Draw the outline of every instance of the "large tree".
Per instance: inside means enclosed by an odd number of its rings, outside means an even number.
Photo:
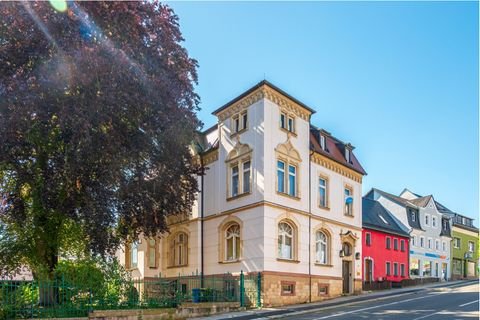
[[[10,273],[20,266],[28,266],[37,278],[51,278],[60,255],[72,254],[69,249],[76,248],[88,255],[103,255],[113,252],[122,241],[142,233],[148,236],[161,233],[167,229],[165,216],[189,212],[197,190],[196,177],[200,169],[193,161],[189,146],[200,123],[195,114],[199,100],[193,89],[197,79],[197,62],[190,58],[183,46],[177,18],[170,8],[154,1],[136,2],[68,2],[67,11],[57,11],[47,2],[0,2],[0,193],[4,197],[0,212],[0,273]]]

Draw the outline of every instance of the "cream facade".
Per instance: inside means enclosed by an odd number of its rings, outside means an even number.
[[[203,132],[200,143],[202,149],[197,156],[207,169],[205,175],[198,178],[200,189],[197,201],[191,213],[182,217],[171,217],[169,232],[154,239],[142,239],[118,252],[119,259],[132,271],[133,278],[145,278],[201,272],[206,275],[246,272],[262,272],[262,305],[278,305],[322,300],[326,298],[360,291],[362,286],[361,241],[362,214],[361,209],[361,184],[364,171],[352,152],[353,146],[344,143],[310,124],[310,116],[314,111],[268,82],[263,81],[213,113],[218,119],[217,125]]]

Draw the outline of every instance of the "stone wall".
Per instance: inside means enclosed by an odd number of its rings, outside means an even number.
[[[263,272],[262,283],[262,307],[279,306],[302,303],[308,303],[310,294],[310,276],[303,274],[272,272]],[[336,277],[330,277],[311,275],[311,301],[314,302],[334,298],[342,295],[342,278]],[[283,289],[288,289],[289,285],[293,286],[293,293],[288,293]],[[361,292],[361,281],[359,281],[360,290]],[[281,288],[286,285],[288,288]],[[354,286],[357,287],[357,282]]]

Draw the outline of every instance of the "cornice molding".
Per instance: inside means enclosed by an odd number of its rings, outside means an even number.
[[[311,114],[311,112],[300,105],[279,92],[271,88],[266,85],[263,85],[245,97],[234,103],[230,106],[218,113],[217,115],[220,121],[223,121],[228,118],[235,114],[243,111],[253,104],[264,98],[265,98],[278,105],[282,110],[286,110],[307,121],[309,121]]]
[[[326,168],[342,175],[359,183],[362,183],[362,175],[359,173],[351,169],[332,160],[327,157],[316,152],[311,155],[311,161]]]
[[[212,150],[202,156],[203,161],[203,165],[207,165],[214,162],[218,160],[219,156],[219,152],[218,148],[213,150]]]

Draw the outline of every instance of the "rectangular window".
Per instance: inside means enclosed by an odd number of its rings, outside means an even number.
[[[327,180],[324,178],[319,178],[319,203],[320,207],[322,207],[326,208],[327,206]]]
[[[432,227],[436,227],[436,217],[433,217],[432,215]]]
[[[425,225],[427,225],[428,227],[429,223],[429,215],[425,215]]]
[[[453,240],[454,248],[455,248],[459,249],[461,245],[460,238],[454,238]]]
[[[422,247],[422,249],[425,245],[424,241],[424,237],[420,237],[420,247]]]
[[[281,295],[286,296],[296,295],[295,294],[295,284],[294,282],[290,282],[282,281],[281,284]]]
[[[321,135],[320,136],[320,145],[322,149],[322,150],[326,150],[326,143],[325,136]]]
[[[386,249],[391,249],[391,239],[390,237],[386,237]]]
[[[416,236],[412,236],[414,237],[411,237],[411,242],[412,246],[416,246]]]
[[[400,248],[403,253],[405,250],[405,240],[401,240],[400,243]]]
[[[414,223],[416,220],[416,215],[414,210],[410,210],[411,221],[412,220]]]
[[[398,251],[398,239],[394,238],[394,250]]]
[[[131,244],[131,247],[130,251],[131,255],[130,259],[131,263],[131,268],[137,268],[138,264],[138,244],[139,243],[135,242]]]
[[[231,168],[232,171],[231,176],[232,180],[232,184],[231,186],[232,190],[231,193],[232,197],[237,196],[239,193],[239,170],[238,165],[236,165]]]
[[[318,294],[319,296],[323,296],[328,295],[328,289],[329,285],[327,284],[323,284],[319,283],[318,286]]]
[[[400,267],[400,271],[401,277],[405,277],[405,264],[401,264]]]
[[[446,251],[446,243],[444,240],[442,243],[442,247],[443,251]]]
[[[423,276],[431,276],[432,263],[429,261],[424,261],[423,266]]]
[[[233,129],[234,133],[239,132],[240,130],[240,120],[238,115],[237,115],[233,117]]]
[[[277,161],[277,191],[282,193],[285,192],[285,163],[281,161]]]
[[[427,241],[428,247],[428,249],[432,249],[432,239],[428,239]]]
[[[344,214],[350,216],[354,215],[353,214],[353,206],[352,208],[353,203],[352,190],[348,188],[346,188],[344,189],[345,199],[345,209]]]
[[[149,239],[148,242],[148,251],[149,253],[148,258],[149,256],[148,263],[150,268],[155,268],[157,267],[156,250],[156,240],[154,239]]]
[[[243,163],[243,192],[246,193],[250,192],[250,178],[251,166],[251,162],[249,161],[247,161]]]
[[[288,117],[288,131],[293,132],[295,132],[294,127],[294,119],[290,117]]]
[[[443,229],[445,230],[449,229],[447,228],[448,226],[448,221],[447,220],[443,220]]]
[[[283,113],[281,113],[280,116],[280,127],[284,129],[286,129],[286,115]]]
[[[420,260],[418,259],[411,259],[410,266],[410,275],[414,276],[418,276],[420,275],[419,271],[420,265]]]
[[[390,276],[391,274],[391,267],[390,262],[386,262],[386,276]]]
[[[439,250],[440,249],[439,244],[439,240],[435,240],[435,250]]]
[[[347,147],[345,150],[345,157],[347,162],[350,163],[350,151]]]
[[[296,196],[296,167],[292,165],[289,165],[288,176],[289,174],[289,180],[288,187],[289,185],[289,190],[288,194],[291,196]]]
[[[468,241],[468,251],[470,252],[474,252],[474,242],[470,241]]]
[[[242,130],[247,128],[248,124],[248,117],[247,112],[243,112],[245,113],[242,113],[241,118],[242,116],[242,128],[241,128]]]
[[[371,234],[369,233],[364,234],[366,235],[366,244],[367,246],[371,246]]]
[[[398,276],[398,263],[394,263],[393,265],[394,269],[393,274],[394,276]]]

